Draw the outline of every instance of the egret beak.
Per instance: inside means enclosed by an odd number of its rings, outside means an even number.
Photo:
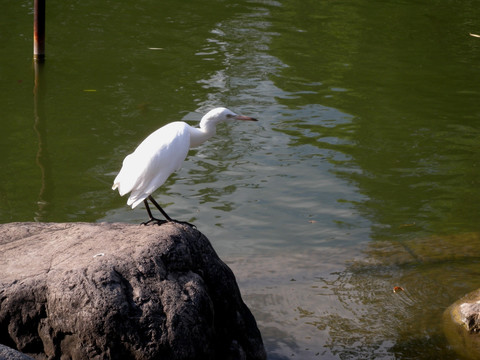
[[[235,121],[236,120],[251,121],[257,121],[257,119],[250,117],[241,115],[238,115],[234,116]]]

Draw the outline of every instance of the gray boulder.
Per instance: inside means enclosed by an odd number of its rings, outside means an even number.
[[[160,226],[147,226],[123,224],[51,223],[11,223],[0,225],[0,343],[39,359],[266,359],[266,354],[254,317],[243,302],[233,273],[218,257],[207,238],[198,231],[186,225],[167,223]]]

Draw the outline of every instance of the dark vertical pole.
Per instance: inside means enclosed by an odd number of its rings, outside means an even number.
[[[34,0],[34,59],[38,61],[43,62],[45,55],[45,14],[46,0]]]
[[[44,109],[45,87],[45,82],[43,78],[43,69],[45,57],[45,16],[46,0],[34,0],[34,72],[35,76],[33,94],[34,92],[34,129],[38,136],[38,150],[36,159],[41,172],[41,180],[42,184],[40,190],[38,202],[38,210],[35,217],[35,221],[45,221],[48,212],[50,188],[50,173],[49,158],[47,149],[45,115]]]

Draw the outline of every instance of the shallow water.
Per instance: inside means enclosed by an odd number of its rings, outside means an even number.
[[[77,2],[47,4],[47,61],[37,74],[38,88],[34,97],[30,1],[13,2],[0,16],[2,48],[0,62],[0,103],[3,130],[0,136],[0,222],[34,221],[142,222],[146,214],[142,207],[132,210],[110,187],[123,159],[148,134],[167,122],[182,119],[194,124],[211,108],[220,105],[261,120],[257,123],[222,124],[215,138],[192,152],[182,168],[154,195],[172,217],[194,222],[211,241],[220,255],[234,270],[246,302],[257,319],[270,359],[354,359],[358,358],[401,359],[453,359],[457,357],[443,336],[441,316],[445,308],[460,296],[479,287],[478,262],[480,146],[480,40],[468,34],[477,33],[480,10],[476,2],[355,1],[194,1],[187,3],[144,0],[134,4]],[[395,294],[392,287],[400,286],[406,290]]]

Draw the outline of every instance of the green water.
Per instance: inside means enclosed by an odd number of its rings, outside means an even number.
[[[257,123],[240,123],[221,126],[216,137],[192,153],[182,168],[154,195],[172,217],[194,222],[235,272],[246,302],[257,319],[270,359],[459,359],[443,335],[441,316],[445,308],[464,294],[480,287],[479,267],[480,199],[480,39],[468,34],[480,34],[480,7],[477,1],[190,1],[186,2],[141,0],[134,2],[100,1],[47,2],[47,61],[37,72],[37,88],[34,96],[35,73],[32,62],[32,3],[23,0],[7,4],[0,15],[0,122],[0,222],[25,221],[141,222],[147,218],[143,208],[128,209],[125,199],[109,189],[123,159],[148,134],[167,122],[182,119],[195,124],[211,107],[224,106],[261,120]],[[402,286],[406,291],[393,294],[393,286]]]

